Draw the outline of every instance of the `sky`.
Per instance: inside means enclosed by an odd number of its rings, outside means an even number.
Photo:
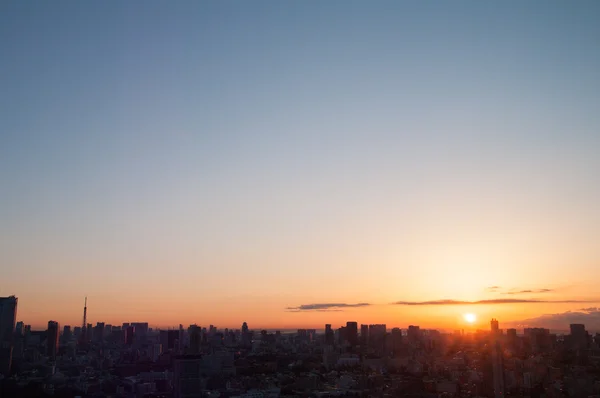
[[[574,316],[600,327],[598,282],[600,276],[600,52],[599,1],[491,2],[463,1],[163,1],[50,2],[0,1],[0,296],[19,296],[18,319],[42,328],[51,318],[63,324],[80,325],[84,298],[88,296],[88,321],[114,323],[144,320],[155,326],[186,324],[280,328],[336,326],[350,320],[404,327],[414,323],[424,327],[463,328],[465,311],[479,315],[475,327],[485,327],[493,316],[502,324],[565,324]]]

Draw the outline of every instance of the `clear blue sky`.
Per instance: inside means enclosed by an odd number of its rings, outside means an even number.
[[[598,275],[600,213],[600,1],[489,2],[471,1],[176,1],[2,1],[0,9],[0,294],[18,294],[25,316],[45,302],[64,305],[87,294],[103,301],[136,285],[186,301],[199,284],[210,297],[270,298],[280,307],[324,300],[359,301],[391,300],[420,287],[429,296],[441,291],[418,282],[446,267],[473,278],[472,290],[510,281],[520,268],[553,269],[544,284],[571,278],[565,267],[579,275]],[[519,258],[502,258],[504,270],[485,274],[478,269],[497,265],[480,260],[530,247],[532,252]],[[449,299],[463,289],[455,285],[442,292]],[[418,267],[399,281],[398,269]],[[566,248],[560,255],[545,256],[563,243]],[[429,256],[433,244],[443,254]],[[438,259],[453,257],[451,266]],[[354,293],[339,286],[356,286]],[[515,235],[536,236],[523,241]],[[260,312],[259,300],[250,310]]]

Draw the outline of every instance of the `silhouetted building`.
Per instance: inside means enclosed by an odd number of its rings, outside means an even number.
[[[358,345],[358,326],[357,322],[349,321],[346,324],[346,339],[352,347]]]
[[[20,337],[24,335],[24,325],[23,321],[20,321],[16,323],[15,330],[15,335]]]
[[[196,354],[200,353],[201,341],[201,329],[199,326],[195,325],[191,325],[189,329],[190,344],[189,349],[190,347],[190,353],[195,354]]]
[[[135,334],[135,328],[132,326],[128,326],[125,330],[125,344],[129,346],[132,346],[134,342]]]
[[[360,333],[360,342],[361,346],[367,347],[368,346],[369,330],[369,326],[366,324],[361,324]]]
[[[333,345],[334,343],[334,332],[332,329],[332,328],[331,324],[326,324],[325,327],[325,341],[326,345]]]
[[[581,324],[570,324],[570,341],[572,348],[579,350],[586,349],[588,345],[588,334],[585,328],[585,325]]]
[[[105,324],[102,322],[98,322],[96,326],[94,327],[93,332],[93,340],[96,342],[102,342],[104,338]]]
[[[393,328],[391,332],[392,348],[394,354],[398,354],[400,352],[402,344],[402,332],[400,328]]]
[[[59,342],[59,323],[55,321],[49,321],[48,324],[46,345],[47,347],[47,355],[51,361],[56,361],[56,356],[58,352]]]
[[[0,374],[7,376],[10,374],[12,359],[12,355],[17,307],[18,300],[14,295],[9,297],[0,297]]]
[[[149,326],[147,322],[134,322],[129,325],[134,327],[135,331],[136,338],[140,341],[145,341],[148,334],[149,328]]]
[[[490,323],[491,325],[491,338],[492,356],[493,388],[495,398],[501,398],[505,397],[505,381],[504,376],[503,353],[502,348],[500,343],[499,324],[496,319],[492,319]]]
[[[71,328],[69,325],[65,325],[63,328],[62,339],[66,342],[70,341],[72,337],[72,333]]]
[[[201,355],[191,355],[187,356],[179,356],[174,359],[173,382],[173,398],[185,398],[200,397],[202,396],[203,384],[201,373],[203,361]]]
[[[407,334],[407,338],[410,343],[415,343],[421,340],[421,333],[420,328],[419,326],[411,325],[408,327]]]
[[[160,343],[163,351],[174,350],[178,347],[175,347],[179,337],[179,330],[161,330],[159,338],[160,338]]]

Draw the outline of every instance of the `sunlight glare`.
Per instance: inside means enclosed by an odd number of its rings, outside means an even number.
[[[463,315],[464,319],[466,322],[471,324],[475,322],[477,318],[475,314],[473,313],[467,313]]]

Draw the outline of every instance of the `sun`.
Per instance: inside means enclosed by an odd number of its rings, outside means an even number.
[[[476,322],[477,318],[475,314],[473,313],[465,313],[463,316],[464,320],[468,323],[472,324]]]

